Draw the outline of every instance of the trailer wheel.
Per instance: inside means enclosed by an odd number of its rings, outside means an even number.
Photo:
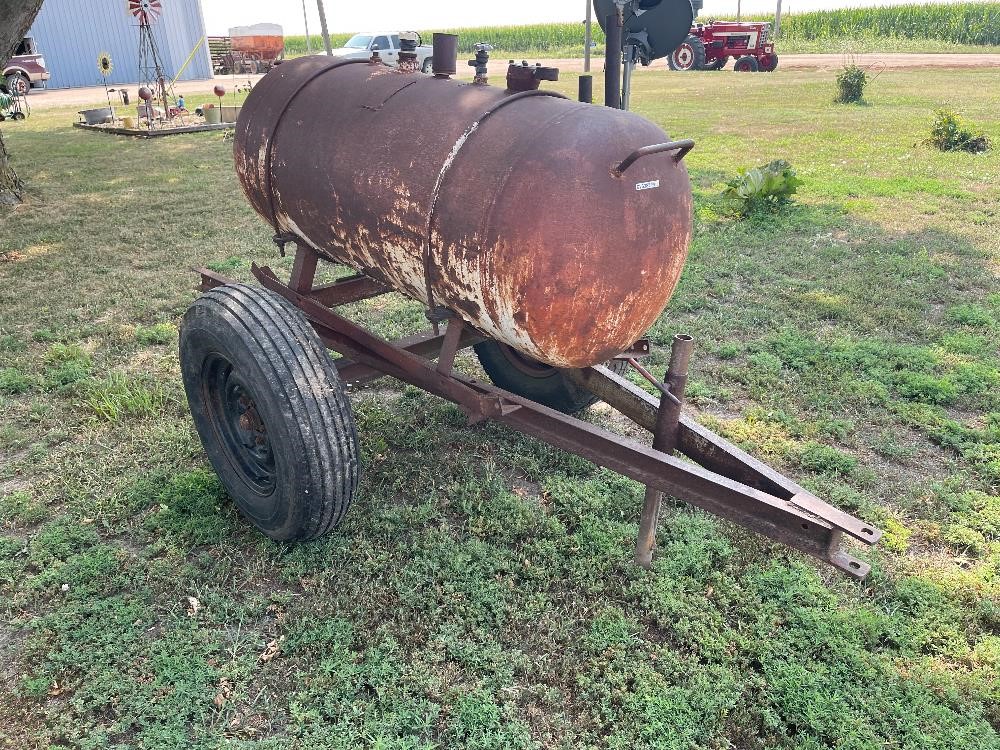
[[[426,74],[432,73],[433,69],[433,57],[427,57],[422,64],[421,71]]]
[[[480,363],[492,382],[501,388],[567,414],[574,414],[592,405],[598,398],[575,384],[559,369],[535,360],[506,345],[493,340],[487,340],[476,344],[474,348]],[[618,374],[623,374],[629,368],[625,360],[612,360],[606,365]]]
[[[341,522],[353,499],[359,477],[359,454],[355,425],[347,394],[328,353],[300,312],[282,297],[257,287],[234,284],[217,287],[197,299],[184,316],[180,338],[180,360],[185,390],[196,427],[213,468],[243,514],[266,535],[275,540],[301,540],[322,536]]]
[[[759,60],[759,70],[763,72],[773,72],[778,66],[778,58],[777,54],[772,53],[763,55]]]
[[[758,63],[756,58],[749,56],[745,56],[738,58],[734,66],[734,70],[737,72],[757,72],[759,68]]]
[[[690,34],[668,57],[668,65],[671,70],[682,71],[700,70],[704,68],[706,59],[706,52],[704,42],[698,37]]]

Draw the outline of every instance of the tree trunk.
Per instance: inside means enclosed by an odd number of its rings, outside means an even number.
[[[42,0],[0,0],[0,66],[5,65],[33,22],[42,4]],[[23,186],[10,163],[9,155],[1,133],[0,134],[0,204],[17,202],[21,199]]]
[[[0,205],[9,205],[20,202],[23,195],[23,184],[10,164],[9,157],[3,137],[0,131]]]

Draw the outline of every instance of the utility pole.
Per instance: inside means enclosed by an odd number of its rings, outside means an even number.
[[[780,31],[781,16],[782,8],[782,0],[777,0],[776,9],[774,29],[774,38],[777,39],[779,35]]]
[[[741,21],[741,0],[737,0],[737,19],[736,17],[737,22]]]
[[[327,56],[332,56],[332,48],[330,40],[326,17],[323,0],[317,0],[318,9],[323,40]]]
[[[592,4],[591,0],[585,0],[586,4],[585,29],[584,71],[584,73],[590,73],[591,65],[592,24]]]
[[[302,0],[303,12],[305,26],[306,46],[307,54],[311,54],[311,42],[309,33],[308,20],[308,16],[306,6],[306,0]]]

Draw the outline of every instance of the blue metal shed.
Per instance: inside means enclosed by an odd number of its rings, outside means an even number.
[[[112,84],[126,84],[139,82],[139,32],[137,19],[128,12],[127,0],[45,0],[28,36],[33,36],[51,74],[49,88],[61,88],[98,85],[102,83],[97,60],[101,51],[110,53],[115,68],[107,81]],[[162,15],[151,24],[165,73],[173,78],[197,46],[201,45],[179,80],[196,80],[212,78],[212,65],[205,37],[205,27],[200,0],[162,0]]]

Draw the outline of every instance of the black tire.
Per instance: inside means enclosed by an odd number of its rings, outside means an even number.
[[[706,52],[704,42],[698,37],[690,34],[668,57],[668,65],[671,70],[678,71],[704,70],[706,58]]]
[[[724,69],[729,60],[729,57],[720,57],[706,64],[704,69],[707,70],[716,71]]]
[[[759,67],[758,64],[757,59],[751,56],[744,56],[737,59],[733,69],[737,72],[758,72]]]
[[[6,83],[9,93],[20,96],[25,96],[31,91],[31,85],[28,78],[18,71],[14,71],[6,77]]]
[[[585,389],[579,387],[557,368],[538,362],[495,340],[487,340],[476,344],[474,348],[480,363],[492,382],[501,388],[567,414],[574,414],[594,404],[598,398]],[[628,367],[627,360],[613,360],[606,365],[619,374],[624,374]]]
[[[767,54],[761,57],[759,61],[759,70],[763,72],[773,72],[778,66],[778,55],[773,53],[771,54]]]
[[[20,121],[25,120],[26,116],[22,111],[17,111],[12,114],[12,119],[16,121]]]
[[[433,69],[433,57],[427,57],[424,61],[421,68],[422,72],[427,74],[432,73]]]
[[[352,503],[360,471],[356,429],[346,390],[328,353],[300,312],[280,296],[256,287],[234,284],[216,288],[198,298],[184,316],[180,337],[180,360],[185,390],[196,427],[213,468],[243,514],[266,535],[275,540],[304,540],[324,535],[338,525]]]

